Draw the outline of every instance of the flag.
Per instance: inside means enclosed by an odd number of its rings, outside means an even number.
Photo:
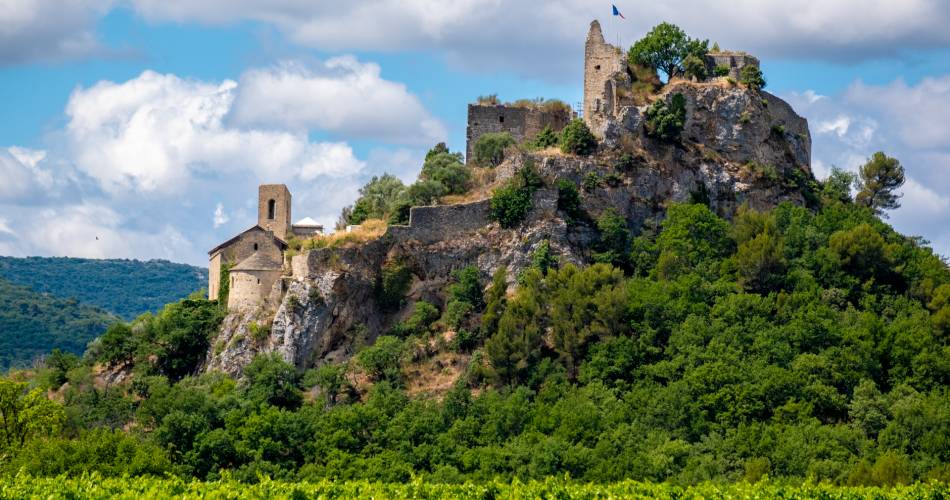
[[[625,18],[620,12],[616,6],[612,4],[612,13],[614,16],[618,16],[622,19],[626,19]]]

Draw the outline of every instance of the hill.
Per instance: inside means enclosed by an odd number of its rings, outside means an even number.
[[[102,260],[96,259],[30,257],[26,258],[0,257],[0,277],[10,282],[26,286],[38,292],[51,294],[63,298],[72,298],[80,302],[95,306],[128,320],[146,312],[155,312],[167,303],[174,302],[207,285],[207,271],[202,268],[160,260],[141,261],[137,260],[115,259]]]
[[[88,342],[103,332],[109,324],[119,321],[117,317],[99,308],[80,303],[73,299],[60,298],[0,279],[0,369],[5,370],[12,366],[27,366],[33,359],[47,354],[54,348],[78,354],[83,352]]]

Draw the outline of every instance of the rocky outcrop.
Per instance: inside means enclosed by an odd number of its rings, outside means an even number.
[[[687,116],[681,141],[672,144],[655,140],[644,133],[643,108],[627,107],[608,125],[600,152],[590,157],[529,153],[512,154],[495,171],[499,183],[531,163],[547,186],[534,193],[533,208],[524,223],[508,230],[489,220],[489,202],[485,200],[456,205],[412,208],[409,226],[392,226],[381,238],[359,246],[315,250],[292,257],[292,273],[276,283],[273,294],[283,295],[276,310],[231,315],[227,318],[207,360],[207,369],[237,374],[257,353],[274,352],[301,368],[349,357],[359,343],[370,342],[408,314],[408,309],[383,313],[376,296],[383,266],[396,261],[410,270],[413,280],[405,304],[421,300],[444,306],[444,290],[455,270],[475,265],[486,284],[497,267],[508,266],[511,285],[519,271],[529,266],[532,254],[544,240],[563,263],[587,263],[598,236],[593,221],[608,208],[623,214],[635,235],[647,221],[660,219],[671,202],[703,201],[723,217],[730,217],[743,202],[763,210],[784,201],[807,205],[808,196],[810,141],[806,122],[784,102],[768,94],[722,84],[672,84],[660,98],[679,92],[686,98]],[[566,179],[579,187],[586,220],[572,220],[558,210],[557,184]],[[256,323],[270,326],[264,335]]]

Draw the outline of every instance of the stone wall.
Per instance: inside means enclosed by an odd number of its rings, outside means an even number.
[[[235,240],[211,255],[209,259],[209,283],[208,288],[210,301],[218,299],[220,272],[221,266],[226,263],[236,263],[245,259],[258,250],[264,251],[269,260],[282,261],[282,250],[275,241],[272,233],[256,227],[237,236]]]
[[[747,65],[760,66],[759,60],[753,56],[740,52],[721,52],[717,53],[708,53],[705,58],[706,60],[707,72],[710,77],[715,76],[715,69],[720,66],[729,67],[729,77],[739,81],[741,69]]]
[[[597,136],[602,138],[606,122],[616,113],[617,90],[614,81],[618,73],[625,73],[626,64],[624,56],[621,50],[614,46],[605,42],[599,22],[595,20],[591,23],[585,46],[583,117],[588,126]]]
[[[469,203],[450,205],[415,207],[410,208],[410,221],[408,226],[391,226],[386,233],[397,239],[405,241],[414,240],[424,243],[432,243],[448,239],[458,235],[473,232],[489,224],[489,199]]]
[[[474,144],[481,135],[489,133],[509,132],[518,143],[533,138],[548,125],[556,132],[564,128],[572,118],[571,112],[546,112],[539,109],[501,105],[491,105],[469,104],[468,109],[466,152],[466,160],[470,161],[472,157]]]
[[[228,310],[251,310],[261,306],[270,295],[275,282],[280,279],[282,272],[279,268],[275,270],[251,270],[233,271],[230,275],[230,288],[228,300]]]

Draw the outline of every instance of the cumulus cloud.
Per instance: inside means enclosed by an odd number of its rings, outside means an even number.
[[[379,64],[361,62],[350,55],[329,59],[323,64],[307,66],[298,62],[285,62],[271,68],[250,70],[243,75],[240,82],[240,90],[230,115],[237,124],[288,129],[318,129],[344,136],[369,137],[384,141],[422,145],[431,144],[445,139],[446,132],[442,124],[429,113],[416,96],[409,92],[403,84],[382,79]]]
[[[855,172],[875,151],[882,151],[900,160],[906,171],[907,181],[902,189],[901,208],[890,214],[894,226],[906,233],[923,236],[932,241],[936,250],[944,255],[950,255],[950,199],[945,193],[950,193],[950,124],[944,118],[950,111],[950,76],[924,79],[913,86],[899,79],[883,85],[871,85],[858,80],[838,95],[814,99],[807,93],[795,93],[785,96],[801,114],[808,118],[813,134],[813,169],[818,177],[826,176],[832,165]]]
[[[0,3],[0,65],[39,61],[55,61],[86,56],[100,50],[101,46],[94,32],[95,23],[113,4],[113,0],[7,0]]]
[[[766,57],[811,57],[851,61],[890,55],[902,49],[944,47],[950,44],[950,4],[937,0],[917,0],[902,2],[883,0],[792,0],[766,3],[759,0],[736,0],[725,6],[719,0],[671,0],[664,2],[642,2],[626,9],[627,21],[615,23],[605,5],[584,0],[559,0],[544,2],[526,2],[515,0],[465,0],[445,3],[434,0],[379,0],[372,2],[233,0],[132,0],[133,7],[148,20],[221,24],[252,20],[273,25],[298,44],[323,50],[425,50],[443,53],[450,61],[475,71],[490,72],[503,69],[565,80],[576,75],[580,44],[590,19],[601,18],[611,39],[618,35],[628,43],[662,20],[674,22],[696,35],[718,40],[722,46],[747,50]]]
[[[65,108],[64,128],[51,133],[48,148],[39,150],[16,147],[0,148],[0,253],[19,255],[70,255],[86,257],[163,258],[199,264],[206,262],[206,250],[256,222],[256,186],[261,183],[286,183],[293,193],[295,218],[311,217],[332,228],[341,208],[355,199],[359,187],[371,176],[396,167],[397,171],[420,168],[424,148],[407,139],[411,136],[433,139],[444,134],[438,122],[428,137],[424,122],[432,117],[418,99],[397,83],[381,79],[378,66],[348,57],[328,62],[317,71],[294,63],[249,72],[238,80],[204,81],[147,71],[127,81],[103,81],[73,91]],[[306,92],[331,92],[329,99],[293,102],[289,92],[281,105],[289,107],[320,107],[323,114],[303,112],[280,121],[266,116],[273,111],[254,106],[268,88],[264,78],[288,76]],[[374,142],[407,141],[409,145],[375,147],[362,159],[348,142],[337,140],[314,141],[310,135],[357,134],[358,130]],[[340,86],[355,86],[371,99],[361,103]],[[340,107],[352,109],[355,116],[345,117]],[[396,101],[388,109],[381,109],[386,99]],[[389,111],[404,116],[387,119]],[[368,123],[374,115],[380,123]]]

